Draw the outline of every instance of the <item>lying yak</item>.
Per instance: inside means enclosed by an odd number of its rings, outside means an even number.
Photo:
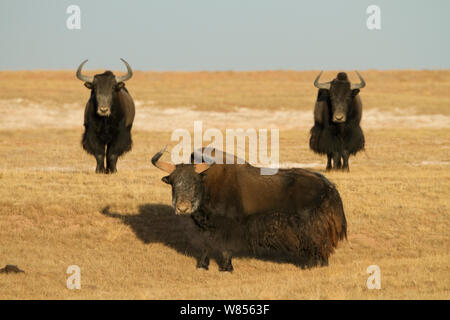
[[[276,175],[260,175],[260,168],[254,167],[247,163],[241,164],[219,164],[208,161],[195,164],[180,164],[176,165],[161,160],[162,150],[153,156],[152,165],[170,174],[161,180],[172,186],[172,201],[176,214],[189,214],[204,236],[204,243],[201,256],[197,259],[197,268],[209,269],[209,254],[217,250],[221,255],[219,271],[234,271],[231,260],[233,254],[248,253],[263,257],[278,257],[303,267],[324,266],[328,264],[328,258],[337,246],[339,240],[346,238],[347,224],[341,199],[336,187],[321,174],[302,169],[280,169]]]
[[[360,96],[358,94],[361,88],[365,87],[365,82],[359,73],[357,73],[362,83],[351,84],[346,73],[340,72],[335,79],[330,82],[318,83],[322,71],[314,81],[314,86],[318,88],[318,95],[314,111],[314,125],[310,132],[310,147],[315,153],[327,155],[327,170],[338,169],[349,171],[349,156],[354,155],[359,151],[363,149],[365,144],[364,137],[360,124],[362,113],[362,105]]]
[[[115,173],[117,160],[121,155],[130,150],[132,145],[131,130],[135,114],[135,108],[133,100],[125,87],[125,81],[129,80],[132,76],[132,69],[126,61],[122,59],[127,68],[127,74],[123,76],[115,76],[110,70],[92,77],[82,74],[82,69],[87,60],[83,61],[78,68],[76,74],[78,79],[85,82],[84,85],[91,90],[91,95],[85,107],[84,122],[85,129],[82,139],[82,145],[85,151],[95,156],[97,162],[96,173]],[[106,154],[106,169],[105,166],[105,152]]]

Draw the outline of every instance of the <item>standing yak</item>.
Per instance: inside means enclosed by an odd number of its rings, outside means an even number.
[[[364,136],[360,124],[362,113],[362,106],[361,99],[358,94],[361,88],[365,87],[365,82],[359,73],[356,72],[362,82],[358,84],[351,84],[345,72],[340,72],[335,79],[329,82],[321,83],[318,82],[322,73],[321,71],[314,82],[314,86],[318,88],[318,95],[314,111],[314,125],[310,132],[310,147],[315,153],[327,155],[327,170],[338,169],[349,171],[349,167],[348,160],[350,155],[354,155],[364,148]]]
[[[82,139],[82,145],[85,151],[95,156],[97,162],[96,173],[114,173],[117,171],[116,166],[117,161],[120,156],[131,149],[132,145],[131,130],[135,114],[135,108],[133,100],[125,87],[125,81],[132,77],[132,69],[126,61],[122,59],[127,68],[127,74],[123,76],[115,76],[110,70],[92,77],[82,74],[82,69],[87,60],[83,61],[78,68],[76,74],[78,79],[85,82],[84,85],[91,90],[91,94],[85,108],[84,119],[84,125],[85,129]],[[105,166],[105,153],[106,155],[106,169]]]
[[[190,215],[204,239],[202,254],[197,261],[197,268],[209,269],[209,254],[215,251],[221,254],[219,271],[233,271],[232,255],[237,253],[250,254],[267,258],[276,257],[284,261],[292,262],[303,267],[324,266],[328,265],[328,258],[337,246],[339,241],[347,237],[347,225],[341,198],[335,186],[321,174],[303,169],[280,169],[276,175],[260,175],[260,169],[247,163],[241,164],[229,164],[212,163],[203,157],[205,162],[194,164],[180,164],[176,165],[161,160],[162,150],[153,156],[151,164],[168,173],[162,181],[172,186],[172,202],[176,214]],[[224,157],[234,157],[224,153]]]

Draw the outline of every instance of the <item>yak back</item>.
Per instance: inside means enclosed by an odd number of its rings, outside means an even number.
[[[335,187],[324,176],[304,169],[295,168],[291,169],[280,169],[276,175],[260,175],[260,168],[246,164],[215,164],[204,173],[203,181],[205,189],[205,197],[203,201],[204,208],[211,213],[227,215],[233,218],[244,218],[252,214],[276,211],[291,212],[299,212],[305,209],[313,209],[319,207],[326,196]]]

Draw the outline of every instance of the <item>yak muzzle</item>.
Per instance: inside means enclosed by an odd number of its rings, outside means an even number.
[[[192,206],[191,202],[187,201],[181,201],[177,203],[176,206],[175,210],[176,214],[190,214],[192,211]]]
[[[100,106],[102,107],[98,107],[98,109],[97,113],[101,116],[109,116],[110,114],[110,108],[105,106]]]
[[[337,123],[341,123],[346,121],[346,117],[344,113],[336,113],[333,115],[333,119],[332,121]]]

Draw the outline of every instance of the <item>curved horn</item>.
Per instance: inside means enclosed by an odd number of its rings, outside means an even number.
[[[117,76],[116,79],[117,82],[123,82],[128,80],[132,77],[133,73],[131,68],[130,66],[124,59],[120,58],[124,63],[126,66],[127,70],[127,74],[123,76]]]
[[[357,84],[351,84],[351,88],[352,90],[355,89],[359,89],[364,88],[366,84],[364,80],[361,75],[360,75],[358,71],[355,71],[357,74],[361,82]]]
[[[327,89],[329,90],[331,86],[331,83],[329,82],[320,83],[318,82],[321,75],[322,75],[323,71],[322,70],[316,78],[314,82],[314,86],[317,88],[322,89]]]
[[[201,163],[199,164],[194,164],[194,168],[195,172],[199,174],[200,173],[204,172],[205,171],[211,167],[211,165],[207,163]]]
[[[77,70],[76,75],[79,80],[86,82],[91,82],[93,81],[94,77],[83,75],[81,72],[84,65],[88,60],[89,59],[86,59],[80,64]]]
[[[175,165],[174,165],[170,163],[159,160],[165,151],[167,147],[167,144],[163,149],[154,155],[151,160],[152,164],[156,167],[170,174],[171,173],[175,170]]]

